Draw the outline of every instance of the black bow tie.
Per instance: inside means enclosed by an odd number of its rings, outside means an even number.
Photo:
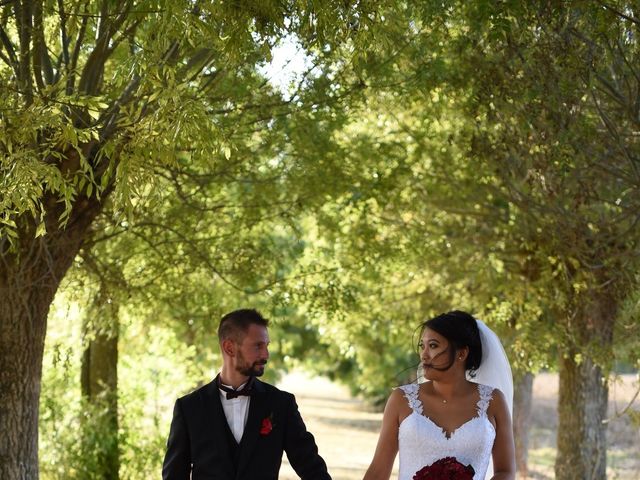
[[[254,381],[254,377],[250,377],[243,387],[243,388],[239,390],[235,390],[226,386],[221,383],[220,376],[218,376],[216,380],[217,385],[220,390],[226,392],[226,399],[233,399],[242,396],[248,396],[252,395],[252,390]]]

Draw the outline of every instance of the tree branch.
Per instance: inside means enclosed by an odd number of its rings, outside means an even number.
[[[6,63],[7,65],[12,66],[11,61],[5,54],[0,51],[0,59]]]
[[[67,79],[66,90],[67,95],[72,95],[75,86],[76,70],[81,48],[83,44],[89,17],[83,17],[81,25],[79,29],[74,48],[70,61],[70,65],[68,69],[69,75]],[[84,4],[85,12],[88,8],[89,0]]]
[[[30,9],[31,3],[27,1],[23,5],[20,0],[14,1],[14,12],[20,41],[19,68],[18,81],[21,86],[21,90],[24,92],[27,106],[33,102],[33,92],[30,65],[32,19]]]
[[[110,16],[108,12],[108,1],[103,1],[101,8],[98,31],[98,38],[94,49],[90,54],[82,73],[79,85],[79,91],[86,94],[93,95],[99,91],[99,86],[103,75],[105,63],[112,53],[115,46],[112,49],[110,45],[114,36],[130,14],[132,6],[132,1],[128,0],[124,9],[117,17],[114,22],[110,22]],[[135,28],[138,22],[136,21],[132,24]]]
[[[19,77],[20,72],[18,58],[17,60],[15,49],[11,41],[3,27],[0,24],[0,40],[7,51],[8,57],[5,61],[8,65],[12,67],[16,76]]]
[[[634,68],[633,63],[628,60],[625,54],[625,50],[623,45],[621,44],[619,38],[617,41],[617,48],[625,64],[635,79],[636,81],[636,85],[640,85],[640,73]],[[640,99],[640,95],[636,92],[636,109],[634,113],[634,119],[637,123],[637,107],[638,99]],[[631,93],[631,87],[629,87]]]
[[[34,47],[34,51],[32,56],[33,68],[38,87],[41,91],[46,84],[52,84],[54,76],[51,61],[46,47],[46,43],[44,35],[43,16],[43,0],[37,0],[34,5],[34,27],[33,31]]]
[[[630,164],[636,178],[636,181],[640,180],[640,173],[634,159],[630,155],[628,150],[622,141],[618,132],[613,124],[601,107],[593,91],[591,91],[591,96],[595,106],[602,121],[609,133],[617,143],[626,158]]]
[[[58,0],[58,12],[60,19],[60,39],[62,48],[61,59],[66,71],[68,77],[70,73],[70,56],[69,49],[70,43],[66,28],[67,16],[64,9],[64,5],[63,0]],[[60,68],[58,68],[54,81],[59,80],[60,76]]]
[[[108,57],[114,52],[117,47],[123,40],[131,35],[133,35],[137,28],[140,24],[145,18],[144,17],[140,17],[134,21],[125,29],[122,32],[118,37],[111,40],[109,49],[108,50]]]
[[[108,13],[105,15],[99,14],[83,13],[79,13],[68,13],[67,16],[71,17],[90,18],[94,18],[96,19],[108,17],[117,17],[123,14],[123,12],[116,12]],[[164,13],[166,10],[126,10],[127,15],[132,14],[153,14]],[[8,3],[10,3],[14,0],[7,0]]]
[[[141,79],[139,75],[135,74],[118,99],[116,99],[112,106],[106,114],[108,117],[103,128],[101,129],[100,136],[103,140],[109,138],[115,129],[121,106],[129,102],[140,83]]]
[[[90,54],[83,69],[78,86],[79,93],[89,95],[94,95],[98,93],[100,83],[104,70],[104,66],[109,55],[108,46],[110,36],[103,35],[96,40],[96,45]]]
[[[631,22],[635,24],[636,26],[640,26],[640,20],[637,19],[627,15],[608,4],[602,1],[597,2],[604,8],[609,11],[613,13],[621,18]]]

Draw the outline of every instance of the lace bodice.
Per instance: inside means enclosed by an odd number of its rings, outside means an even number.
[[[465,465],[471,464],[475,471],[474,480],[484,480],[490,461],[492,448],[495,437],[495,429],[486,415],[487,409],[492,397],[493,388],[485,385],[478,385],[480,399],[477,404],[477,415],[460,426],[448,436],[444,429],[439,426],[423,413],[423,406],[418,397],[419,384],[408,384],[400,387],[412,410],[411,414],[402,421],[399,427],[399,473],[398,480],[412,480],[415,473],[423,467],[445,457],[454,457]]]

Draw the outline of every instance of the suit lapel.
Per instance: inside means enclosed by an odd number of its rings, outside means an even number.
[[[208,429],[215,441],[215,447],[220,453],[220,458],[225,459],[224,469],[233,472],[235,467],[231,459],[231,454],[228,443],[228,437],[232,435],[221,404],[219,392],[215,380],[206,386],[208,387],[204,390],[206,409],[209,413],[209,420],[210,424]]]
[[[239,447],[240,448],[237,479],[239,478],[248,465],[258,437],[262,420],[266,418],[270,415],[270,397],[263,385],[259,380],[255,379],[254,392],[251,397],[247,421]]]

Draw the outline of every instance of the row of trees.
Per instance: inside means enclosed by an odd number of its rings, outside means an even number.
[[[639,189],[637,132],[640,100],[636,11],[623,5],[519,4],[514,6],[467,3],[448,10],[413,12],[415,38],[395,58],[397,86],[382,90],[374,99],[377,117],[358,130],[355,163],[360,162],[359,147],[383,152],[384,161],[371,165],[358,212],[363,226],[380,225],[375,239],[401,251],[390,256],[407,262],[402,270],[426,287],[420,293],[432,295],[432,276],[442,276],[449,285],[461,284],[475,310],[515,331],[513,348],[520,376],[540,363],[534,360],[557,363],[560,375],[557,478],[605,478],[607,375],[612,365],[614,343],[624,353],[637,348],[637,342],[628,335],[639,327],[623,308],[637,290]],[[422,315],[425,306],[411,302],[412,307]],[[438,305],[429,297],[427,305]]]
[[[607,400],[606,376],[614,360],[638,359],[637,283],[640,200],[638,142],[640,84],[637,12],[631,3],[515,2],[322,2],[304,6],[294,2],[151,2],[14,1],[1,4],[1,116],[0,289],[0,432],[0,475],[6,479],[38,478],[38,407],[47,314],[57,292],[83,302],[81,389],[86,407],[100,414],[112,438],[102,439],[95,463],[100,478],[119,477],[118,419],[118,343],[123,320],[134,316],[145,325],[169,325],[189,349],[193,363],[211,363],[210,336],[221,313],[244,302],[271,306],[283,336],[299,339],[282,345],[281,355],[301,356],[373,399],[384,395],[396,374],[412,376],[411,328],[427,315],[462,304],[484,316],[506,338],[519,379],[541,366],[558,365],[561,380],[557,478],[605,478],[606,446],[604,417]],[[306,52],[307,70],[282,93],[260,73],[276,44],[291,38]],[[96,453],[91,435],[84,435],[86,451]]]

